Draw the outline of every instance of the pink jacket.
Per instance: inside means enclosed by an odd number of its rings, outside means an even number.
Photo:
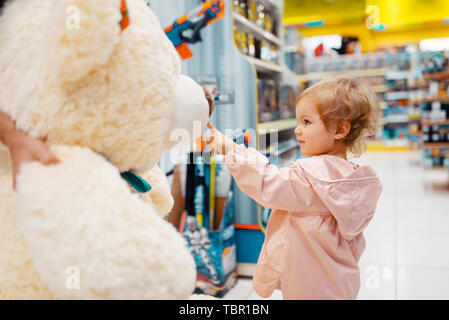
[[[360,277],[358,262],[365,247],[365,240],[362,232],[372,218],[382,189],[380,180],[370,166],[360,167],[339,157],[327,155],[317,156],[297,160],[288,167],[281,168],[269,163],[268,159],[254,149],[247,149],[240,145],[237,150],[226,153],[225,160],[236,182],[242,191],[266,208],[273,209],[268,222],[266,237],[258,261],[253,281],[253,289],[262,297],[269,297],[275,288],[281,289],[285,299],[356,299],[360,286]]]

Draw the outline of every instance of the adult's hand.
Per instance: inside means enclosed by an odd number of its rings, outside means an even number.
[[[45,165],[57,164],[59,161],[50,151],[48,147],[42,139],[36,139],[29,136],[25,133],[16,129],[13,121],[8,117],[4,113],[0,112],[0,140],[9,148],[12,161],[13,171],[13,183],[14,189],[16,184],[16,178],[20,170],[21,165],[24,163],[34,161],[38,161]]]

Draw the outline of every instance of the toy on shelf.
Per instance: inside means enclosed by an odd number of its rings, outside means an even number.
[[[186,170],[181,170],[177,173],[180,177],[180,181],[185,183],[185,209],[181,215],[179,221],[175,225],[185,239],[196,264],[197,276],[195,292],[222,297],[236,282],[236,249],[234,233],[234,214],[233,197],[231,189],[232,176],[223,161],[223,156],[209,152],[202,150],[202,152],[189,152]],[[174,201],[183,201],[179,198]]]
[[[192,58],[193,54],[187,44],[193,44],[201,41],[200,31],[205,27],[217,21],[223,17],[225,13],[225,2],[222,0],[215,0],[213,1],[206,1],[200,6],[199,6],[190,12],[179,18],[171,25],[164,30],[167,36],[173,44],[184,61],[185,60]],[[187,30],[191,32],[191,35],[186,35]]]

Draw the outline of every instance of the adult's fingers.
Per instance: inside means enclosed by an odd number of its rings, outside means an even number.
[[[51,154],[49,154],[45,156],[41,159],[41,162],[45,165],[50,165],[57,164],[61,161],[53,155]]]
[[[51,165],[59,163],[61,161],[52,153],[51,153],[48,147],[45,143],[43,139],[40,144],[36,144],[39,148],[36,149],[34,153],[34,160],[36,160],[40,162],[45,165]]]
[[[18,175],[17,169],[13,168],[13,188],[15,191],[16,183],[16,179],[17,173]]]

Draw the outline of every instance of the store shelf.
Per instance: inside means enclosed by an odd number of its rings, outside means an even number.
[[[386,101],[387,100],[400,100],[409,99],[410,95],[410,92],[408,91],[397,91],[393,92],[387,92],[384,97]]]
[[[297,141],[290,140],[290,141],[278,145],[278,149],[276,150],[259,150],[261,153],[266,155],[268,154],[271,156],[278,156],[283,154],[293,149],[299,148],[300,147]]]
[[[282,46],[283,45],[283,41],[282,40],[271,33],[258,26],[258,25],[251,21],[241,15],[234,12],[233,14],[234,20],[236,24],[239,28],[239,30],[251,33],[253,35],[257,38],[261,38],[266,40],[278,46]]]
[[[449,142],[444,142],[446,143],[423,143],[423,148],[440,148],[449,147]]]
[[[449,78],[449,71],[442,71],[444,72],[440,72],[430,73],[424,74],[424,79],[432,79],[439,80]]]
[[[273,130],[277,130],[279,131],[291,129],[295,128],[298,124],[296,119],[287,119],[283,120],[279,120],[270,122],[259,123],[257,126],[258,131],[261,130],[267,130],[265,131]]]
[[[373,86],[369,86],[368,88],[374,92],[377,93],[382,93],[387,91],[388,89],[386,85],[375,85]]]
[[[385,118],[381,119],[381,123],[384,125],[393,124],[406,124],[413,120],[410,119],[408,115],[393,115]]]
[[[276,73],[280,73],[282,72],[282,68],[278,65],[258,59],[247,56],[244,57],[249,61],[255,66],[256,70],[263,72]]]
[[[433,167],[423,167],[424,169],[429,170],[440,170],[449,169],[449,168],[447,168],[443,166],[435,166]]]
[[[264,6],[264,7],[269,9],[269,11],[273,11],[278,10],[280,9],[281,5],[279,0],[258,0],[258,3]]]
[[[281,146],[281,147],[276,153],[275,151],[275,155],[281,155],[293,149],[295,149],[299,148],[299,145],[297,141],[289,141],[289,142]]]
[[[445,119],[447,120],[421,120],[421,124],[425,126],[440,125],[449,125],[449,119]]]
[[[299,51],[303,54],[304,54],[304,52],[300,50],[296,44],[291,44],[289,45],[285,45],[284,48],[284,53],[295,53]]]
[[[409,141],[406,139],[398,139],[394,140],[373,140],[367,141],[367,150],[372,151],[407,151],[410,149],[409,145]]]
[[[406,71],[387,71],[385,75],[385,79],[388,80],[397,80],[406,79],[410,77],[411,77],[412,73],[408,70],[404,70]]]
[[[326,72],[317,72],[309,73],[302,75],[297,76],[300,82],[305,82],[315,80],[319,80],[323,78],[336,76],[341,75],[345,75],[351,77],[364,77],[381,76],[385,76],[385,69],[365,69],[361,70],[338,71]]]
[[[420,101],[422,102],[429,102],[440,101],[444,101],[449,100],[449,96],[445,95],[447,96],[444,96],[430,97],[424,98]]]

